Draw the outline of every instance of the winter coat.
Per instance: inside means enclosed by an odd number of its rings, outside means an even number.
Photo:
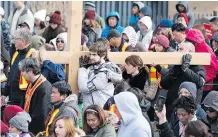
[[[41,29],[41,27],[39,26],[35,26],[34,29],[35,34],[41,36],[42,36],[46,28],[46,27]]]
[[[116,135],[115,128],[110,124],[106,124],[104,125],[101,127],[100,127],[96,130],[89,133],[86,134],[88,135],[93,135],[95,137],[116,137]]]
[[[44,123],[47,117],[49,110],[49,106],[51,93],[52,87],[49,81],[45,80],[47,81],[45,81],[37,87],[31,99],[30,104],[29,113],[32,119],[32,120],[29,124],[29,131],[36,135],[36,134],[45,130],[45,125]],[[23,99],[22,105],[24,108],[25,99]],[[34,87],[35,82],[32,84]]]
[[[99,38],[97,33],[89,26],[85,25],[83,28],[83,32],[88,38],[88,42],[86,43],[87,47],[90,47],[93,43],[97,41],[98,37]]]
[[[43,36],[46,40],[46,44],[47,43],[51,42],[49,41],[57,37],[58,34],[65,32],[65,28],[64,28],[60,25],[55,29],[53,29],[49,26],[47,27],[42,35],[42,38]]]
[[[114,86],[113,84],[121,81],[122,80],[122,76],[120,68],[112,62],[108,61],[100,65],[93,65],[86,69],[87,68],[80,68],[78,72],[78,85],[79,89],[83,96],[83,101],[84,109],[85,109],[90,105],[95,104],[101,106],[103,109],[103,106],[108,99],[112,96],[113,96],[114,90]]]
[[[1,46],[1,60],[4,66],[3,71],[6,76],[7,77],[8,77],[8,73],[10,65],[10,58],[9,51],[7,51],[3,43],[4,42],[3,37],[2,38],[1,36],[2,40],[1,43],[2,41]]]
[[[150,17],[146,16],[142,18],[139,20],[139,21],[146,25],[148,29],[149,30],[147,30],[144,32],[138,31],[137,34],[137,41],[142,42],[146,48],[147,52],[148,51],[149,46],[151,42],[153,34],[152,26],[152,22]]]
[[[139,31],[139,28],[137,24],[140,18],[139,17],[139,12],[138,14],[132,15],[130,16],[129,21],[129,25],[133,27],[135,30],[135,31]],[[144,4],[141,2],[133,2],[133,4],[138,6],[140,12],[140,9],[144,7]]]
[[[4,42],[4,46],[7,51],[9,51],[11,44],[11,38],[12,40],[10,26],[7,21],[3,18],[2,17],[1,26],[1,30],[3,37]]]
[[[45,123],[46,125],[47,126],[49,120],[50,120],[52,112],[56,109],[59,109],[59,112],[56,114],[54,120],[55,118],[56,119],[61,116],[67,116],[72,118],[74,123],[75,123],[76,128],[78,124],[79,108],[77,104],[78,101],[77,96],[76,94],[72,94],[70,95],[63,101],[57,103],[53,105],[52,106],[49,111],[49,114],[48,115]],[[48,127],[49,127],[49,136],[52,136],[54,132],[54,126],[53,128],[54,124],[53,125],[54,121],[53,119],[52,125],[51,123]]]
[[[189,11],[189,8],[188,1],[179,1],[176,5],[176,7],[177,13],[175,14],[173,18],[173,22],[176,23],[178,15],[181,13],[178,8],[179,5],[183,5],[185,7],[185,11],[184,12],[188,17],[189,23],[188,24],[188,28],[192,28],[194,26],[195,20],[194,14]]]
[[[18,67],[18,63],[22,60],[26,58],[26,55],[29,50],[30,50],[30,46],[28,47],[27,48],[22,50],[18,50],[18,55],[14,61],[15,62],[11,65],[10,66],[10,72],[11,72],[8,78],[8,83],[4,91],[2,91],[2,95],[7,96],[9,96],[9,101],[11,104],[20,105],[21,103],[21,102],[25,96],[25,91],[21,90],[20,90],[19,86],[20,74],[21,74],[19,69]]]
[[[173,113],[173,109],[172,104],[178,96],[178,91],[179,87],[183,82],[187,81],[195,83],[198,90],[197,93],[196,102],[199,103],[200,103],[202,94],[202,89],[204,82],[204,81],[206,78],[206,73],[203,67],[202,66],[198,66],[192,65],[184,72],[181,70],[181,66],[180,65],[176,65],[168,71],[168,73],[161,78],[161,80],[160,85],[161,85],[163,89],[168,90],[168,92],[166,102],[167,113],[167,117],[169,120],[172,113]],[[174,73],[171,72],[174,71]]]
[[[212,82],[213,80],[216,76],[217,73],[218,75],[218,61],[217,61],[215,53],[212,51],[211,47],[210,47],[206,44],[205,39],[202,33],[201,32],[201,31],[194,29],[190,29],[186,31],[186,39],[189,40],[193,41],[194,43],[195,48],[195,52],[205,52],[210,54],[211,56],[211,60],[210,65],[204,65],[204,67],[206,71],[206,82]],[[204,90],[208,91],[212,89],[212,86],[211,86],[207,88],[204,88]]]
[[[218,41],[218,32],[216,32],[212,37],[211,42],[210,42],[212,46],[212,41],[215,40],[217,43]],[[218,61],[218,49],[214,50],[216,49],[213,49],[213,46],[212,48],[216,56],[216,57]]]
[[[41,72],[51,84],[56,83],[54,82],[65,80],[65,75],[63,65],[59,64],[56,64],[50,61],[51,60],[46,60],[42,62],[44,63],[43,64],[41,68]]]
[[[130,92],[123,92],[114,96],[115,103],[118,110],[122,118],[120,127],[117,134],[117,137],[152,137],[151,128],[148,122],[144,117],[142,114],[141,109],[139,105],[137,97],[132,93]]]
[[[33,32],[34,24],[34,18],[33,14],[30,9],[29,10],[26,6],[23,11],[19,17],[16,25],[16,29],[19,27],[17,26],[23,22],[27,22],[29,26],[30,30],[30,32]],[[14,15],[17,9],[16,9],[12,12],[11,13],[9,17],[8,16],[8,21],[12,29],[12,25],[13,25],[15,24],[12,24],[13,18]]]
[[[121,38],[121,42],[119,47],[115,47],[111,46],[111,52],[122,52],[131,51],[132,47],[127,45],[129,44],[126,42],[122,39]],[[125,49],[125,47],[126,47],[126,48]]]
[[[169,122],[166,122],[160,125],[157,125],[158,130],[159,128],[160,137],[175,137],[174,134],[174,133],[169,124],[167,123]]]
[[[106,18],[106,20],[105,21],[107,26],[106,27],[103,31],[101,37],[103,38],[107,38],[108,34],[111,29],[115,29],[121,33],[122,33],[124,29],[121,25],[120,27],[120,17],[118,13],[116,12],[110,12]],[[109,17],[115,17],[113,16],[117,17],[117,25],[113,28],[110,27],[108,21]]]
[[[202,103],[203,105],[213,108],[217,113],[218,111],[218,91],[211,91],[205,98],[203,102]],[[212,133],[215,136],[213,137],[217,137],[218,135],[218,116],[215,120],[214,118],[213,120],[208,117],[205,119],[206,123],[210,126],[210,129]]]

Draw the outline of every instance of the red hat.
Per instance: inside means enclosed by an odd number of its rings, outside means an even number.
[[[52,23],[60,25],[62,21],[61,14],[60,16],[60,11],[55,11],[54,14],[51,15],[49,23]]]
[[[9,120],[15,116],[18,112],[20,112],[24,111],[20,106],[14,105],[10,105],[8,106],[4,109],[3,116],[3,122],[7,125],[9,125]]]
[[[179,16],[182,16],[185,20],[185,21],[188,26],[189,21],[188,16],[184,13],[180,13]]]
[[[169,41],[167,37],[163,35],[159,35],[154,39],[154,43],[157,44],[158,44],[164,47],[164,48],[168,48],[169,46]]]
[[[87,19],[94,20],[95,18],[95,11],[93,10],[88,10],[85,14],[85,18]]]

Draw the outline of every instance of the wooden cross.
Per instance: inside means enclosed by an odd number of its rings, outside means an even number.
[[[72,87],[73,92],[77,92],[78,91],[77,82],[77,74],[79,67],[79,58],[83,55],[88,53],[86,52],[80,52],[81,40],[82,16],[82,8],[83,10],[82,4],[83,6],[82,1],[71,1],[70,4],[70,14],[70,26],[68,26],[68,51],[45,51],[45,58],[55,63],[66,64],[68,64],[69,68],[68,75],[68,81],[69,83]],[[108,56],[110,60],[117,64],[125,64],[125,58],[133,54],[138,55],[142,58],[144,63],[147,64],[153,64],[151,63],[160,64],[181,64],[181,61],[183,53],[174,52],[170,53],[147,52],[146,52],[110,52],[109,51]],[[191,53],[192,57],[191,65],[210,65],[210,54],[208,53]],[[39,51],[35,51],[32,56],[36,58],[39,58]]]

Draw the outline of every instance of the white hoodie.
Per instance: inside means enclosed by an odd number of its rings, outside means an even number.
[[[137,39],[138,41],[143,43],[145,46],[147,51],[148,49],[152,39],[153,34],[152,25],[152,21],[150,17],[146,16],[142,18],[138,21],[141,22],[147,26],[148,30],[144,32],[138,31],[137,34]]]
[[[144,117],[142,114],[141,108],[140,108],[137,97],[132,93],[130,92],[122,92],[114,96],[115,103],[118,110],[122,118],[121,123],[119,130],[117,134],[117,137],[152,137],[151,128],[148,122]]]

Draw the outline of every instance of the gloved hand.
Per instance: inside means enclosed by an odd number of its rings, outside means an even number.
[[[80,68],[81,67],[85,67],[86,69],[89,65],[89,57],[85,55],[86,56],[81,56],[79,59]]]
[[[182,64],[181,68],[184,73],[190,66],[190,64],[192,57],[190,54],[185,54],[184,56],[183,54],[182,60]]]

